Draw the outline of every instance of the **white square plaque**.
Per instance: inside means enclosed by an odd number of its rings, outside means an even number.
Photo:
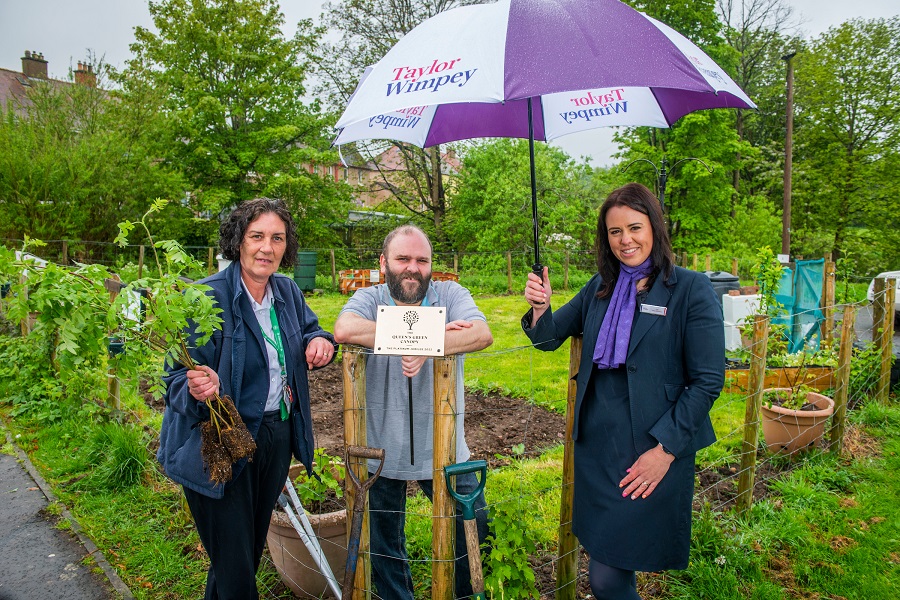
[[[444,356],[444,347],[446,320],[446,307],[396,306],[379,306],[376,319],[375,345],[374,354]]]

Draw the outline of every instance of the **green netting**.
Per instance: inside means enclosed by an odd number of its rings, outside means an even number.
[[[785,335],[789,343],[789,352],[793,353],[801,351],[807,344],[813,349],[818,349],[820,324],[823,317],[820,307],[824,273],[824,258],[815,260],[801,260],[796,262],[795,269],[785,268],[776,298],[783,307],[785,313],[771,320],[774,324],[788,325]]]

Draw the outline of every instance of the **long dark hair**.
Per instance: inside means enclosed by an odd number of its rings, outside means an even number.
[[[650,255],[653,267],[650,277],[650,286],[659,273],[663,273],[664,281],[668,281],[674,267],[674,258],[663,214],[658,199],[647,187],[639,183],[629,183],[611,192],[601,207],[597,226],[596,247],[598,271],[602,278],[603,282],[597,294],[599,298],[608,297],[613,291],[620,272],[620,263],[612,251],[609,242],[606,225],[606,216],[611,208],[623,206],[642,213],[648,216],[652,232],[653,245]]]
[[[240,203],[220,225],[219,247],[223,258],[233,261],[240,261],[240,249],[247,227],[251,223],[264,214],[272,213],[279,217],[285,224],[286,230],[286,248],[280,264],[283,268],[294,266],[299,243],[296,228],[290,213],[282,200],[266,198],[257,198]]]

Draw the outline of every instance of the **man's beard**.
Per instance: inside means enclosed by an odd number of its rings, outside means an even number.
[[[388,267],[385,274],[386,280],[390,293],[394,300],[404,304],[418,304],[423,300],[427,292],[431,277],[431,272],[426,276],[420,273],[411,273],[405,272],[395,273]],[[403,282],[408,279],[418,282],[418,286],[410,292],[403,286]]]

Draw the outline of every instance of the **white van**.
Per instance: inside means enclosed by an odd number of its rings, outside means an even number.
[[[894,311],[895,309],[895,324],[900,318],[900,271],[881,272],[870,282],[867,293],[867,298],[869,302],[874,302],[874,287],[875,279],[895,279],[895,287],[896,285]]]

